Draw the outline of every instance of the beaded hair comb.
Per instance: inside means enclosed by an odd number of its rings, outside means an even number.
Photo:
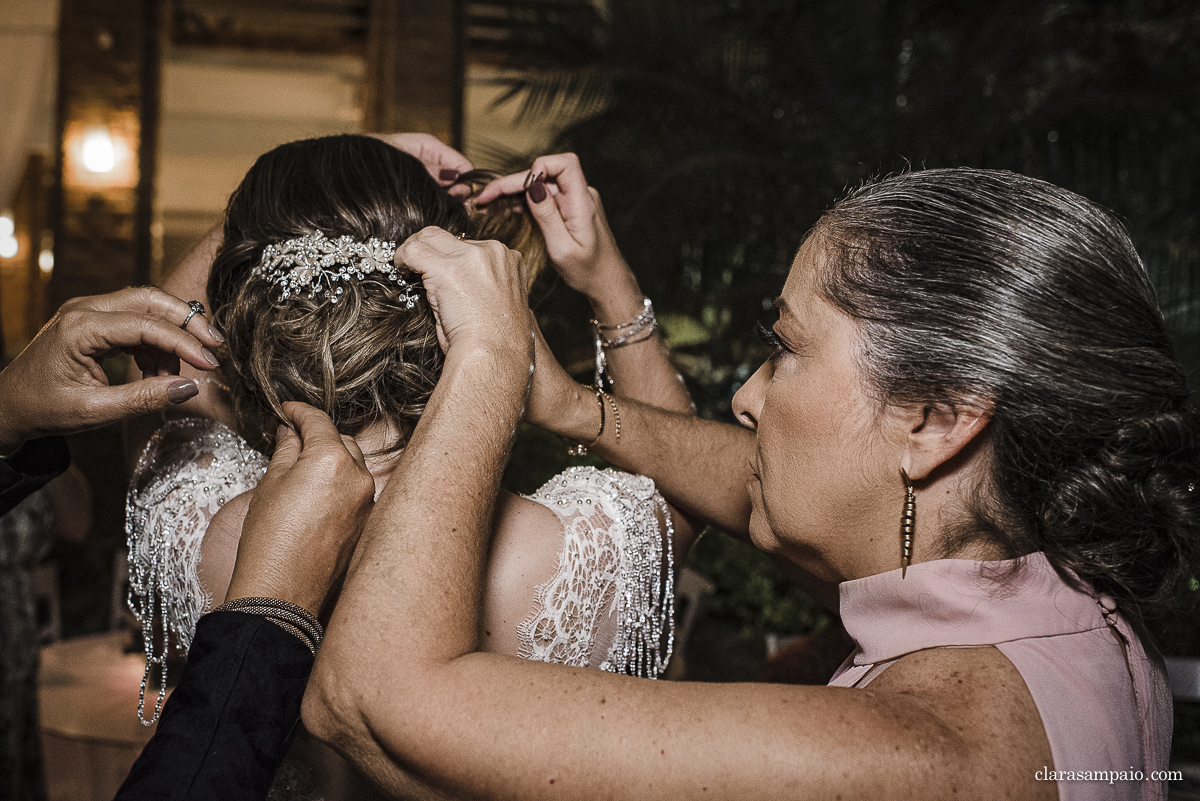
[[[369,277],[386,278],[404,288],[406,292],[401,298],[409,310],[417,302],[416,285],[400,275],[400,270],[392,263],[397,244],[371,237],[364,244],[345,234],[332,240],[320,231],[313,231],[301,237],[270,245],[264,249],[261,261],[251,271],[252,276],[261,278],[282,288],[280,303],[294,294],[304,294],[310,299],[329,298],[330,303],[337,303],[344,290],[342,283],[352,278],[362,280]]]

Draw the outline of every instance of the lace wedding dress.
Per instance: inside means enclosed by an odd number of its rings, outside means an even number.
[[[557,476],[529,497],[556,513],[564,533],[555,572],[536,588],[533,610],[517,629],[521,657],[650,678],[662,675],[673,649],[674,608],[671,516],[652,479],[611,470],[575,466]],[[267,459],[226,426],[209,420],[192,418],[166,422],[148,443],[135,468],[127,498],[127,528],[130,574],[129,606],[142,626],[147,658],[139,714],[147,724],[157,718],[163,701],[160,691],[151,719],[143,717],[148,676],[158,667],[160,687],[166,687],[166,654],[171,643],[186,652],[199,617],[214,606],[199,580],[200,544],[211,520],[225,503],[256,486],[266,469]]]

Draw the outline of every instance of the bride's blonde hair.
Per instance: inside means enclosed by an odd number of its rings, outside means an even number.
[[[208,286],[212,322],[226,335],[220,359],[243,437],[269,453],[285,401],[302,401],[325,411],[342,434],[357,435],[374,422],[389,422],[397,435],[386,450],[401,448],[423,411],[443,366],[430,309],[422,293],[412,308],[406,308],[404,287],[371,277],[343,282],[338,303],[294,293],[283,301],[278,287],[250,273],[266,247],[318,231],[332,239],[345,234],[362,243],[371,237],[399,243],[426,226],[436,226],[474,238],[495,238],[522,252],[532,276],[545,264],[545,245],[521,198],[505,198],[475,211],[441,188],[416,159],[370,136],[344,135],[288,143],[260,156],[231,197],[226,214],[223,242],[214,260]],[[476,171],[459,179],[475,192],[484,186],[491,174]]]

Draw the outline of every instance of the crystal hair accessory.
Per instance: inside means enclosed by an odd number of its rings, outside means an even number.
[[[315,231],[298,238],[266,246],[260,263],[251,270],[251,275],[262,278],[282,288],[281,302],[294,294],[303,294],[313,300],[327,295],[331,303],[337,303],[344,290],[340,284],[352,278],[360,280],[370,277],[384,278],[406,289],[402,299],[408,309],[412,309],[418,298],[415,284],[402,277],[393,262],[397,244],[372,237],[365,242],[356,241],[352,236],[344,235],[331,239],[321,232]]]

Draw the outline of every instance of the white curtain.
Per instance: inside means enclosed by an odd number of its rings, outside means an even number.
[[[11,201],[25,166],[30,148],[36,137],[35,120],[46,117],[44,105],[53,88],[51,84],[56,66],[56,40],[59,0],[0,0],[0,208],[7,207]]]

